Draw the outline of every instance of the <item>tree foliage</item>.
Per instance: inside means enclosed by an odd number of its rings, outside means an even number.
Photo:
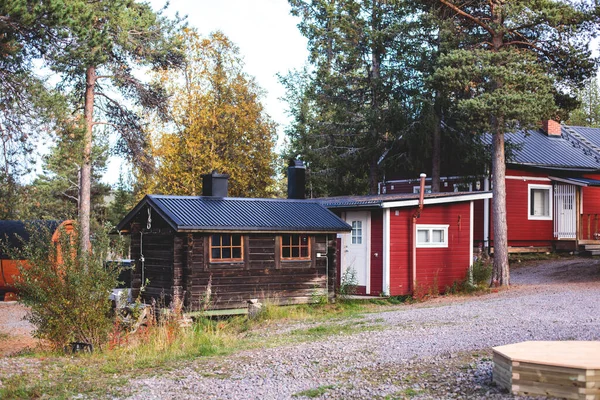
[[[582,126],[600,128],[600,88],[597,77],[594,77],[585,82],[585,86],[577,92],[577,97],[580,102],[580,106],[571,113],[567,124],[578,126]]]
[[[273,179],[275,156],[273,150],[276,136],[274,123],[266,114],[260,101],[261,92],[254,80],[243,71],[243,63],[237,48],[224,34],[217,32],[204,39],[192,30],[185,30],[184,38],[186,58],[183,70],[164,70],[158,78],[166,84],[171,97],[173,124],[162,126],[156,136],[153,156],[157,161],[158,167],[154,175],[143,176],[140,171],[139,178],[142,183],[141,193],[162,193],[186,195],[201,195],[201,175],[216,170],[230,175],[229,190],[231,196],[254,197],[270,196],[275,188]]]
[[[375,192],[385,162],[393,162],[387,156],[407,132],[417,110],[416,94],[422,82],[414,67],[421,49],[419,40],[413,29],[416,24],[414,2],[393,1],[389,2],[321,0],[317,1],[290,0],[293,14],[302,18],[299,28],[303,35],[308,38],[311,69],[292,73],[281,79],[287,89],[293,124],[287,131],[290,138],[289,156],[300,156],[309,163],[311,176],[310,180],[315,196],[324,195]]]
[[[120,269],[118,265],[105,266],[105,261],[112,251],[112,245],[109,239],[108,229],[98,229],[94,236],[91,250],[82,250],[79,244],[79,231],[76,225],[71,233],[61,227],[57,240],[52,240],[53,232],[41,224],[31,224],[28,228],[30,234],[29,240],[23,244],[22,249],[10,251],[14,258],[28,261],[20,266],[20,277],[15,283],[22,302],[31,308],[26,318],[35,327],[34,336],[48,341],[55,347],[59,349],[71,342],[81,342],[101,346],[106,341],[113,324],[109,295],[111,290],[117,286]]]
[[[450,94],[454,109],[462,118],[462,129],[478,133],[484,132],[493,134],[492,174],[494,195],[493,208],[494,230],[494,273],[492,279],[494,284],[509,285],[507,243],[504,134],[512,130],[532,128],[537,122],[549,117],[569,98],[568,89],[576,87],[593,72],[594,62],[587,47],[589,37],[595,34],[596,9],[583,3],[577,4],[559,1],[475,1],[464,3],[447,0],[430,1],[442,17],[453,22],[463,35],[461,48],[450,51],[441,56],[432,79]]]

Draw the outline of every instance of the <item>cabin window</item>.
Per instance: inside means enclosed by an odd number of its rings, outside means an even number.
[[[362,228],[362,221],[352,221],[351,242],[353,244],[362,244],[363,229]]]
[[[418,186],[413,186],[413,194],[420,194],[420,185]],[[432,193],[431,185],[425,185],[424,188],[424,192],[427,193]]]
[[[242,235],[238,234],[215,234],[210,236],[210,261],[231,261],[235,262],[239,261],[243,261],[243,246]]]
[[[528,200],[528,219],[535,220],[551,220],[552,218],[551,212],[552,206],[552,192],[551,194],[552,186],[550,185],[537,185],[531,184],[527,186],[529,191]]]
[[[417,239],[416,243],[417,247],[422,248],[430,248],[434,247],[443,248],[448,247],[448,229],[449,225],[417,225],[416,229],[417,231]]]
[[[281,236],[281,260],[310,260],[310,240],[308,235],[298,234],[285,234]]]

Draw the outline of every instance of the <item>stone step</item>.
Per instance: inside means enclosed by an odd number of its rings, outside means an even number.
[[[600,250],[600,245],[598,244],[587,244],[589,245],[585,245],[584,247],[586,251],[599,250]]]

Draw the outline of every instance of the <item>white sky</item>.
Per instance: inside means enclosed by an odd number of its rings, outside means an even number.
[[[300,19],[290,15],[290,7],[287,0],[171,0],[166,14],[172,18],[177,11],[180,15],[187,15],[188,25],[196,28],[204,36],[219,29],[238,46],[245,63],[245,72],[256,78],[257,83],[266,92],[262,101],[266,111],[278,125],[279,143],[283,137],[283,128],[289,122],[285,113],[286,105],[280,98],[286,93],[278,80],[276,73],[286,74],[289,70],[302,68],[308,58],[307,42],[296,27]],[[108,183],[115,183],[118,177],[118,171],[121,163],[120,159],[111,158],[104,181]],[[165,0],[150,0],[149,2],[156,11],[165,5]]]

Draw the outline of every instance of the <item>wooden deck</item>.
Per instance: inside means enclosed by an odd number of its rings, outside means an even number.
[[[496,384],[507,389],[514,394],[552,396],[570,399],[600,400],[600,341],[531,341],[493,348],[493,379]]]

